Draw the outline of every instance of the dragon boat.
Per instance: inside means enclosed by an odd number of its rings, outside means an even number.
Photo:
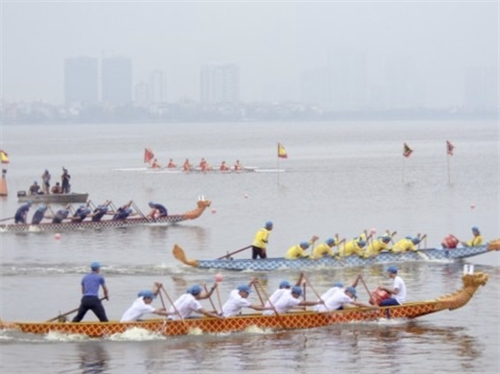
[[[139,217],[130,217],[125,220],[119,220],[103,219],[100,221],[85,220],[81,222],[44,223],[35,225],[26,223],[27,224],[0,224],[0,232],[57,232],[78,230],[91,229],[98,229],[114,227],[117,228],[134,226],[157,225],[164,225],[173,224],[188,220],[192,220],[198,218],[211,204],[211,200],[198,200],[196,209],[180,214],[174,214],[154,219],[143,216]]]
[[[82,322],[78,323],[66,322],[4,322],[0,321],[0,328],[17,330],[24,333],[45,334],[56,332],[67,334],[79,334],[94,338],[103,337],[121,333],[133,328],[140,328],[163,335],[174,336],[204,333],[224,333],[242,331],[254,326],[262,329],[283,330],[304,329],[324,327],[336,324],[355,322],[375,321],[388,318],[395,319],[413,319],[441,311],[457,309],[467,304],[479,287],[487,283],[488,275],[481,272],[462,275],[462,288],[450,294],[441,296],[433,300],[406,303],[402,305],[388,307],[372,308],[348,308],[341,310],[323,312],[305,311],[266,316],[259,314],[245,314],[220,320],[212,317],[192,318],[181,320],[153,319],[134,322]]]
[[[402,262],[445,261],[463,259],[493,251],[500,251],[500,238],[487,244],[474,247],[463,247],[451,249],[433,248],[397,253],[385,251],[374,257],[363,258],[357,255],[353,255],[339,258],[337,257],[325,257],[318,259],[303,258],[290,260],[285,258],[247,259],[234,259],[229,256],[223,258],[208,260],[187,259],[184,251],[179,245],[175,244],[173,250],[174,257],[181,262],[187,265],[202,269],[219,269],[240,271],[244,270],[267,271],[282,269],[326,268],[359,267],[380,264]]]

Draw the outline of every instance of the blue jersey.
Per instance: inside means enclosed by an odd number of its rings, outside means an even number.
[[[105,285],[104,277],[97,273],[93,272],[86,275],[82,278],[81,284],[83,287],[83,296],[94,296],[98,297],[99,293],[99,287]]]
[[[31,224],[39,224],[42,220],[44,217],[45,213],[47,209],[46,207],[39,207],[35,212],[32,218]]]
[[[89,208],[78,208],[73,215],[73,221],[76,222],[82,222],[87,216],[91,212]]]
[[[58,211],[57,211],[52,221],[52,223],[60,223],[69,216],[70,211],[67,209],[62,209]]]
[[[109,208],[106,206],[99,206],[94,210],[94,214],[92,217],[92,221],[97,222],[101,220],[104,215],[108,212]]]
[[[15,223],[25,223],[26,221],[26,217],[27,213],[29,210],[31,205],[28,203],[27,203],[18,208],[15,215]]]
[[[168,213],[166,207],[160,204],[154,203],[155,204],[151,204],[151,208],[157,209],[158,210],[160,214],[159,213],[160,218],[162,216],[167,216]]]
[[[113,217],[112,219],[115,220],[124,220],[132,213],[132,209],[126,208],[128,209],[125,209],[119,208],[116,213]]]

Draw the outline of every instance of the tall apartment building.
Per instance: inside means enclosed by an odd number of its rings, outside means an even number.
[[[89,57],[75,57],[65,59],[64,64],[64,96],[66,105],[73,105],[77,104],[82,105],[92,105],[98,103],[99,99],[99,64],[97,58]]]
[[[132,103],[132,66],[131,59],[124,57],[110,57],[102,59],[101,82],[102,102],[111,105],[124,105]]]
[[[200,101],[205,104],[228,103],[237,103],[239,100],[239,69],[237,64],[233,63],[213,63],[202,66],[200,76]]]

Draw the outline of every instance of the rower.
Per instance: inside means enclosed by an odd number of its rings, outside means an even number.
[[[150,202],[149,202],[148,206],[152,209],[151,211],[147,216],[147,218],[153,218],[155,219],[161,217],[166,217],[168,214],[166,207],[158,203]]]
[[[38,225],[45,217],[46,219],[45,214],[48,208],[47,206],[43,205],[41,205],[35,212],[32,218],[31,224],[36,225]]]
[[[52,222],[53,223],[62,223],[62,221],[68,217],[70,213],[69,205],[66,206],[66,207],[57,211],[53,217]]]
[[[75,212],[71,218],[72,221],[75,222],[82,222],[91,212],[87,205],[82,204],[79,207]]]
[[[15,223],[26,223],[27,214],[29,210],[33,203],[31,202],[33,201],[28,201],[27,203],[18,208],[18,210],[16,211],[14,219],[15,219]]]
[[[112,219],[112,220],[116,221],[117,220],[126,220],[132,213],[133,215],[133,209],[130,208],[131,204],[132,206],[133,201],[130,201],[130,202],[117,209],[116,213],[115,214]]]
[[[104,215],[108,214],[110,201],[109,200],[102,204],[98,205],[94,210],[89,216],[93,222],[98,222],[102,219]]]

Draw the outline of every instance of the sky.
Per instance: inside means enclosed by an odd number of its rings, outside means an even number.
[[[44,1],[0,0],[0,81],[2,98],[9,101],[28,101],[41,100],[56,104],[64,102],[63,81],[64,59],[68,57],[114,55],[131,57],[134,83],[147,79],[152,70],[163,70],[167,78],[167,101],[177,101],[183,99],[199,100],[199,78],[201,65],[213,62],[236,62],[240,69],[240,99],[246,102],[300,100],[301,75],[304,70],[326,66],[329,56],[349,50],[365,54],[369,65],[382,61],[404,59],[412,61],[417,70],[418,78],[425,82],[427,103],[432,106],[460,105],[463,98],[464,69],[470,66],[499,67],[499,1],[237,1]]]

